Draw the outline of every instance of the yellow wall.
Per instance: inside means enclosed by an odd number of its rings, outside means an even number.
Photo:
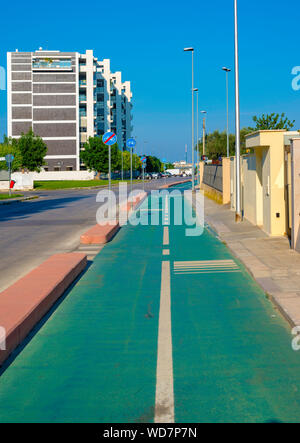
[[[286,234],[286,213],[285,190],[284,163],[284,136],[296,134],[295,132],[287,132],[284,130],[277,130],[275,131],[259,131],[246,137],[246,148],[253,148],[253,153],[243,159],[244,211],[245,218],[258,225],[262,225],[263,229],[268,233],[275,236]]]
[[[257,224],[256,213],[256,179],[257,181],[256,172],[256,158],[255,154],[251,154],[243,157],[242,160],[242,208],[247,219],[254,224]]]

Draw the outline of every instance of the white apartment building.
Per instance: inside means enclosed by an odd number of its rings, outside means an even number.
[[[7,57],[8,130],[8,135],[17,138],[31,127],[35,133],[43,138],[48,148],[46,159],[47,165],[45,169],[50,171],[86,169],[80,160],[80,151],[89,137],[100,136],[109,130],[117,133],[119,149],[126,148],[126,141],[132,134],[132,95],[129,81],[122,82],[121,72],[111,73],[109,59],[99,60],[95,57],[92,50],[87,50],[85,54],[74,52],[44,51],[40,49],[34,52],[8,52]]]

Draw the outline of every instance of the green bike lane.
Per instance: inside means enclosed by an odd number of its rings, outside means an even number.
[[[231,254],[227,247],[221,242],[207,228],[200,237],[186,237],[183,226],[170,226],[171,293],[172,297],[172,327],[174,382],[175,418],[177,422],[300,422],[300,353],[292,350],[291,343],[292,338],[291,329],[247,271]]]
[[[152,422],[154,414],[158,318],[160,286],[162,231],[162,226],[147,227],[126,225],[122,228],[114,239],[102,249],[92,265],[23,350],[0,377],[0,422]]]
[[[299,421],[300,413],[300,354],[292,351],[290,329],[243,267],[233,258],[227,248],[206,229],[200,237],[186,237],[185,226],[174,226],[172,222],[173,206],[169,202],[170,226],[124,226],[110,244],[105,246],[92,265],[7,369],[0,377],[0,422],[153,422],[157,413],[157,392],[158,386],[162,386],[161,394],[166,396],[166,404],[174,404],[174,421],[179,422],[246,422]],[[170,273],[164,285],[169,288],[171,305],[170,314],[172,342],[165,340],[164,346],[172,348],[165,353],[171,361],[166,361],[167,373],[157,371],[158,358],[166,349],[159,350],[159,334],[167,334],[160,311],[161,298],[165,295],[162,289],[162,262],[169,264]],[[158,212],[166,204],[164,200],[154,209]],[[163,390],[164,376],[168,379],[167,390]],[[166,228],[170,237],[163,246]],[[144,215],[148,214],[144,203]]]

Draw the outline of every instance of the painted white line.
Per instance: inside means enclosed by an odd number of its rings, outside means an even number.
[[[156,388],[155,411],[154,423],[174,423],[174,400],[173,377],[172,337],[171,330],[171,305],[170,282],[170,261],[162,261],[162,268],[160,303],[159,321],[158,342],[157,369],[156,372]]]
[[[226,273],[231,273],[242,272],[239,270],[229,270],[226,269],[222,270],[202,270],[196,271],[198,270],[192,271],[174,271],[175,274],[196,274],[209,274]]]
[[[166,227],[164,227],[163,234],[163,245],[165,246],[169,245],[169,229],[166,225]]]
[[[163,255],[170,255],[170,250],[169,249],[165,249],[164,251],[163,249]]]
[[[231,264],[236,263],[232,260],[207,260],[205,261],[180,261],[174,262],[174,265],[179,265],[196,264],[217,264],[222,263]]]

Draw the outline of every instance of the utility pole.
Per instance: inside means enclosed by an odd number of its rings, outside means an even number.
[[[236,146],[235,145],[236,162],[236,214],[235,218],[236,222],[240,222],[242,220],[241,213],[241,198],[240,167],[240,114],[239,91],[239,63],[238,40],[238,21],[237,0],[234,0],[234,12],[235,34],[235,121],[235,128]]]
[[[206,146],[206,116],[207,112],[205,111],[201,111],[201,112],[203,115],[203,155],[205,155],[206,148],[205,144]]]
[[[228,85],[228,73],[231,72],[231,69],[224,67],[221,69],[226,72],[226,94],[227,112],[227,157],[229,157],[229,110]]]
[[[184,51],[188,51],[192,53],[192,146],[191,144],[192,152],[192,189],[193,193],[195,191],[194,174],[194,48],[190,47],[188,48],[184,48]]]

